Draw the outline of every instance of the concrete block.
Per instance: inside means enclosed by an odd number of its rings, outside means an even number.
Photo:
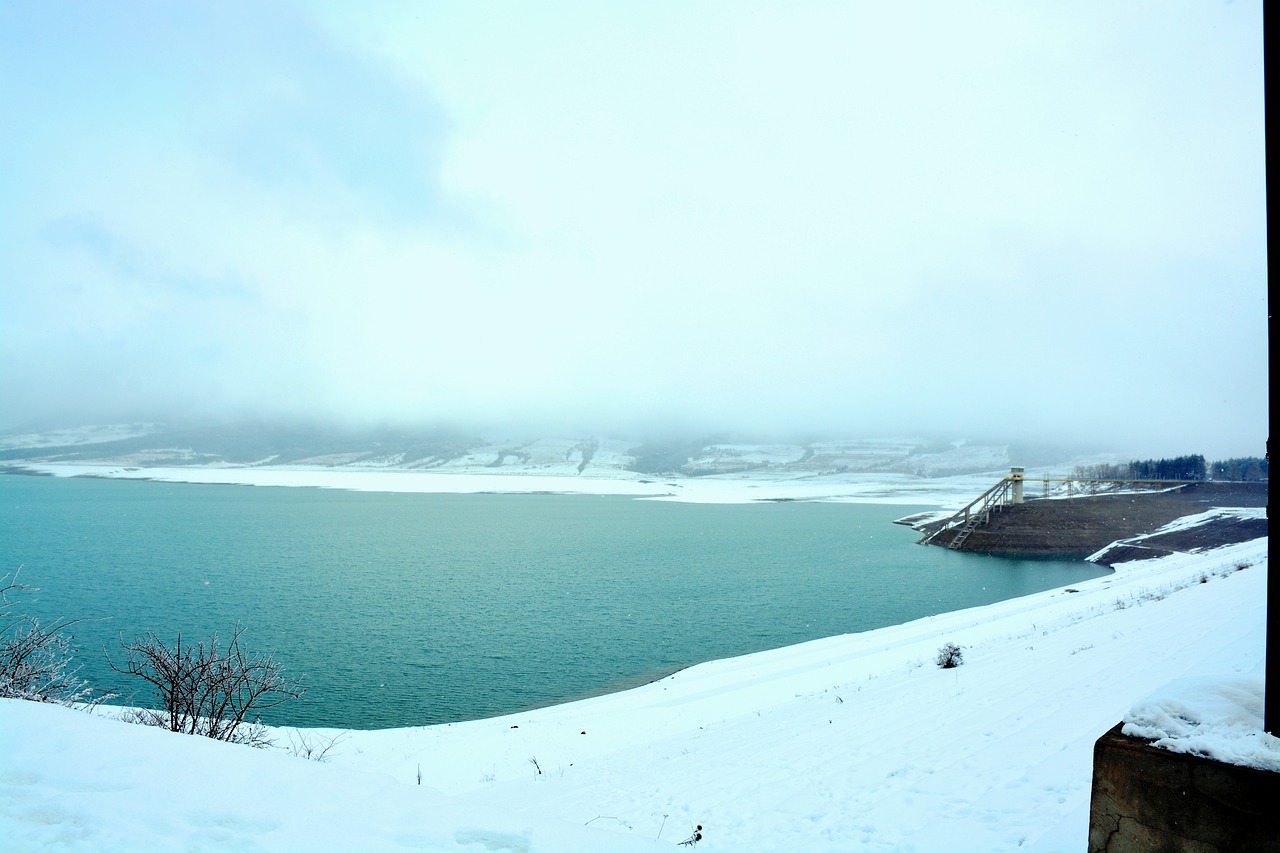
[[[1256,853],[1280,851],[1280,774],[1156,748],[1148,740],[1121,735],[1122,724],[1118,724],[1095,742],[1088,851],[1092,853]]]

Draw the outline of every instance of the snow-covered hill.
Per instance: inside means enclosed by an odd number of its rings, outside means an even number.
[[[123,467],[308,467],[365,471],[386,470],[600,477],[626,474],[687,477],[745,474],[785,478],[871,473],[934,477],[1007,469],[1012,464],[1042,464],[1043,460],[1012,459],[1008,445],[929,441],[921,438],[868,438],[790,444],[730,442],[715,439],[655,442],[612,437],[487,436],[443,431],[410,432],[393,430],[333,431],[242,426],[231,428],[172,428],[154,424],[124,424],[28,433],[0,438],[0,464],[76,464]],[[1055,460],[1065,471],[1071,463],[1070,455],[1061,451]]]

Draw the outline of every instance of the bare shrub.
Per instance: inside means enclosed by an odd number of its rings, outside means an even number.
[[[67,705],[95,705],[110,696],[104,695],[96,696],[88,683],[78,677],[79,668],[71,665],[73,637],[66,633],[67,629],[84,620],[59,618],[47,624],[35,617],[15,611],[10,595],[37,590],[18,581],[21,566],[15,574],[0,576],[0,697],[16,698]]]
[[[942,668],[954,668],[960,666],[963,662],[963,654],[961,649],[958,645],[949,642],[940,647],[936,660],[937,665]]]
[[[330,738],[315,732],[305,732],[296,728],[291,732],[287,732],[289,743],[288,751],[298,757],[323,763],[328,761],[328,753],[344,738],[348,736],[349,732],[342,732]],[[419,784],[421,784],[421,772],[420,767],[418,773]]]
[[[151,632],[127,645],[120,639],[126,658],[120,667],[108,656],[108,663],[114,671],[139,677],[154,687],[160,709],[134,711],[133,721],[218,740],[264,747],[272,744],[265,727],[256,720],[257,713],[304,694],[296,679],[285,678],[273,655],[249,654],[241,644],[242,626],[236,625],[224,649],[216,634],[208,641],[186,646],[180,633],[172,649]]]

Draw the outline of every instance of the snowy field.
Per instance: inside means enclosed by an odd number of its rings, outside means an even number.
[[[1261,731],[1267,552],[1264,540],[1122,565],[1114,575],[1016,600],[698,666],[633,690],[510,716],[441,726],[362,732],[276,730],[277,750],[257,750],[136,726],[76,711],[9,700],[0,701],[0,847],[6,850],[585,851],[673,849],[702,825],[698,850],[1085,850],[1093,742],[1122,719],[1171,747],[1280,771],[1280,741]],[[857,490],[894,492],[883,480],[848,484],[818,498],[856,499]],[[940,646],[950,641],[963,648],[964,665],[944,671],[933,663]],[[971,483],[932,482],[936,499],[974,496]],[[296,756],[303,744],[330,748],[323,763]],[[738,479],[732,487],[741,495],[752,483]]]

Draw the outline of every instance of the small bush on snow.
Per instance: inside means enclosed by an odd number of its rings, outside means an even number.
[[[939,650],[936,660],[937,665],[942,668],[953,668],[963,664],[963,654],[961,648],[957,645],[953,643],[945,643]]]
[[[127,644],[120,638],[125,658],[119,666],[108,656],[107,663],[116,672],[139,677],[154,687],[161,709],[141,709],[133,715],[132,721],[223,741],[261,747],[273,745],[267,729],[256,720],[257,713],[305,693],[298,680],[285,677],[273,654],[250,654],[241,643],[243,629],[237,624],[224,647],[216,634],[208,642],[184,643],[181,633],[172,647],[151,632]]]

